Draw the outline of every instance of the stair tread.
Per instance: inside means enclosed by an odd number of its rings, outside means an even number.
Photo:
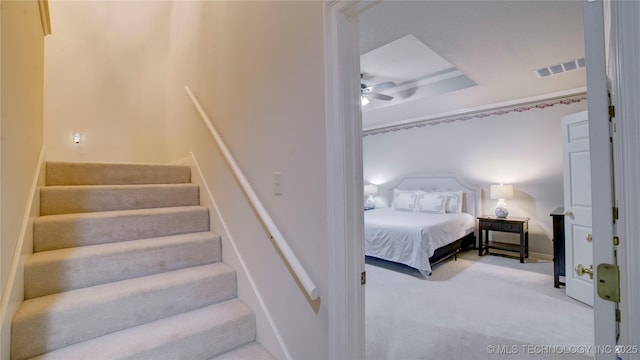
[[[40,215],[49,215],[133,209],[162,208],[162,207],[199,205],[199,188],[197,184],[187,183],[183,184],[161,184],[107,185],[79,185],[47,186],[40,189]]]
[[[220,236],[211,232],[196,232],[169,236],[68,248],[45,251],[32,254],[25,261],[25,298],[27,299],[63,291],[116,281],[215,262],[221,260]]]
[[[194,277],[211,275],[213,273],[234,272],[229,266],[221,262],[182,269],[130,279],[123,280],[49,295],[26,300],[22,304],[14,317],[14,321],[18,321],[24,318],[29,318],[47,312],[63,311],[93,304],[112,299],[134,292],[143,292],[158,287],[164,287],[171,283],[183,281]]]
[[[91,219],[108,218],[129,216],[136,215],[146,215],[161,214],[191,211],[195,209],[204,210],[208,210],[206,207],[198,205],[191,205],[189,206],[185,206],[165,207],[159,208],[137,209],[119,210],[96,212],[92,212],[68,214],[62,214],[46,215],[40,216],[34,220],[34,224],[56,221],[61,221],[73,219]]]
[[[34,252],[57,249],[139,239],[195,232],[209,231],[209,221],[208,208],[201,206],[183,206],[175,207],[123,210],[72,214],[63,214],[40,216],[34,220]],[[113,231],[115,225],[119,231]]]
[[[79,343],[38,356],[32,359],[47,360],[62,359],[66,360],[75,359],[111,360],[116,359],[206,359],[255,339],[254,329],[243,336],[237,336],[247,331],[243,326],[247,321],[254,322],[253,314],[250,308],[236,298],[224,302],[183,313]],[[188,349],[165,349],[175,342],[186,339],[190,337],[195,346]],[[206,331],[216,327],[221,327],[231,331],[226,334],[212,334]]]
[[[221,237],[210,231],[209,209],[199,205],[199,186],[191,183],[191,167],[187,165],[103,162],[46,162],[46,187],[40,188],[40,216],[33,221],[33,253],[25,259],[25,299],[12,318],[10,351],[12,359],[154,359],[212,359],[225,360],[242,358],[261,360],[274,359],[256,340],[256,321],[254,312],[237,297],[237,282],[235,270],[221,262]]]
[[[222,262],[199,266],[93,286],[35,298],[24,301],[15,314],[12,323],[12,353],[19,358],[26,358],[135,326],[233,298],[237,296],[235,272]]]
[[[188,165],[180,165],[140,163],[96,162],[47,162],[46,167],[46,185],[88,185],[111,184],[131,184],[182,183],[191,183],[190,173],[191,169]]]
[[[191,187],[198,187],[198,184],[188,183],[162,183],[160,184],[102,184],[80,185],[50,185],[41,187],[41,191],[53,191],[76,190],[85,190],[89,191],[100,190],[107,190],[111,189],[113,190],[142,189],[165,188],[171,188],[178,187],[176,188]]]
[[[252,343],[246,344],[210,359],[211,360],[274,360],[275,358],[265,349],[259,343],[255,342],[250,342]]]

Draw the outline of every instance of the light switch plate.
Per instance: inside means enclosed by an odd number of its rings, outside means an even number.
[[[278,172],[275,172],[273,177],[274,181],[274,194],[277,195],[282,195],[282,173]]]

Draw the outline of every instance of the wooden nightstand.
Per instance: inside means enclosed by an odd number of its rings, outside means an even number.
[[[521,264],[525,258],[528,258],[528,252],[529,248],[528,239],[528,222],[530,218],[516,217],[498,218],[494,216],[483,215],[478,217],[479,225],[479,256],[482,256],[484,251],[488,254],[490,249],[497,249],[505,251],[518,252]],[[520,244],[515,244],[503,243],[488,240],[489,236],[489,231],[496,231],[512,233],[519,233],[520,237]],[[486,243],[484,240],[483,234],[486,235]]]

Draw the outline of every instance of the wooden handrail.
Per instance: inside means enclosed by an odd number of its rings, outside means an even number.
[[[40,15],[41,22],[44,36],[50,35],[52,33],[51,30],[51,24],[49,7],[48,0],[38,0],[38,4]]]
[[[316,286],[309,276],[306,271],[293,252],[266,210],[236,162],[204,110],[188,86],[184,86],[186,91],[224,156],[255,210],[270,233],[272,238],[275,242],[288,263],[310,298],[314,301],[318,296],[318,291]]]

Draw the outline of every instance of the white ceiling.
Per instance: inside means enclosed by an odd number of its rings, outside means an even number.
[[[366,86],[374,86],[372,92],[380,92],[374,88],[376,84],[390,82],[396,85],[383,93],[394,97],[393,102],[385,101],[375,101],[365,108],[368,110],[385,106],[397,105],[403,102],[419,99],[478,85],[458,70],[455,66],[439,55],[414,36],[410,34],[361,55],[360,63],[363,74],[362,83]]]
[[[581,1],[381,1],[359,15],[361,70],[366,73],[364,81],[368,86],[389,80],[405,86],[381,92],[395,97],[390,101],[375,100],[363,107],[363,128],[369,129],[414,119],[418,120],[458,111],[557,94],[584,91],[586,84],[584,68],[544,78],[537,77],[534,70],[584,57],[584,50]],[[425,81],[425,75],[414,69],[415,61],[428,51],[432,51],[443,61],[435,61],[441,72],[445,63],[450,63],[460,76],[466,75],[475,86],[440,82],[435,89],[433,81]],[[406,35],[411,35],[429,50],[414,46],[396,45],[411,37]],[[390,56],[386,48],[394,48],[398,53]],[[416,79],[407,79],[408,74],[415,74]]]

